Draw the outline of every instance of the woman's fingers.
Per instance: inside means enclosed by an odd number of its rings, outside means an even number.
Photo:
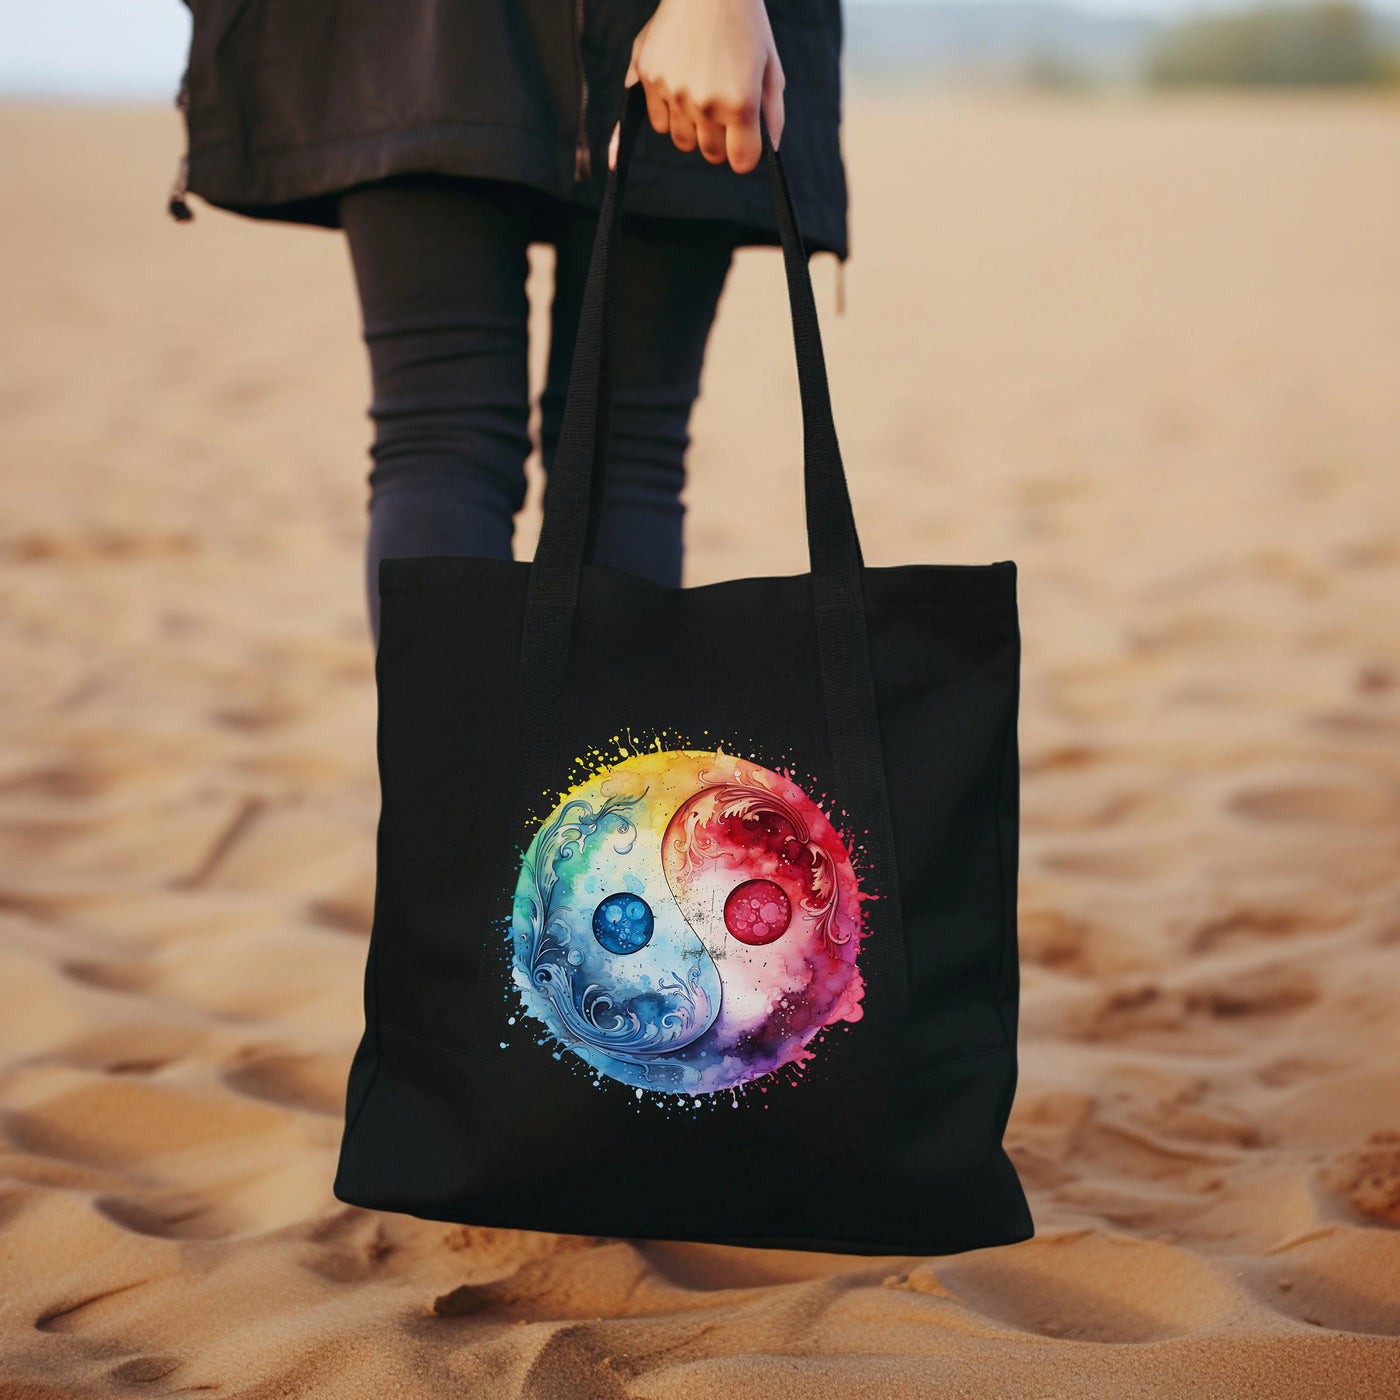
[[[713,104],[707,109],[699,109],[686,94],[670,95],[661,84],[648,82],[629,68],[628,85],[642,81],[651,124],[658,133],[671,135],[675,145],[684,152],[694,151],[698,147],[705,159],[712,164],[729,163],[739,174],[754,170],[762,156],[762,136],[757,113],[754,109]],[[783,94],[784,78],[775,54],[764,73],[761,91],[762,112],[775,148],[781,139],[784,116]],[[609,169],[615,169],[621,126],[612,132],[608,154]]]
[[[678,149],[687,152],[693,151],[698,143],[696,123],[688,109],[688,104],[673,99],[669,104],[669,114],[668,123],[673,142]]]
[[[766,116],[776,145],[783,126],[783,79],[764,0],[660,0],[634,45],[628,78],[636,75],[645,86],[651,124],[658,133],[670,134],[675,145],[685,152],[699,148],[706,160],[717,165],[727,160],[736,171],[751,171],[761,158],[760,111]]]
[[[698,147],[705,159],[712,164],[729,163],[737,172],[744,173],[755,168],[761,158],[762,146],[760,127],[756,113],[713,106],[707,111],[698,109],[686,96],[670,97],[658,86],[643,81],[651,124],[657,132],[670,135],[678,149],[688,152]],[[776,109],[765,101],[764,110],[772,131],[773,118],[768,112],[776,110],[776,130],[780,135],[782,119],[782,96],[780,85],[776,91]],[[609,168],[615,168],[619,132],[615,128],[609,147]]]
[[[725,147],[719,159],[724,160],[726,153],[729,163],[736,172],[745,173],[755,168],[759,162],[762,152],[761,133],[756,115],[745,120],[732,122],[725,127]]]
[[[761,156],[761,137],[756,116],[740,114],[713,105],[708,111],[698,109],[686,96],[669,96],[660,85],[647,83],[642,78],[651,124],[658,133],[671,135],[677,148],[689,152],[698,147],[705,159],[712,164],[730,163],[740,173],[754,169]],[[615,169],[620,131],[619,126],[611,135],[608,156],[609,169]]]
[[[648,83],[643,79],[644,90],[649,119],[654,130],[661,134],[665,134],[671,131],[671,116],[670,107],[660,88],[654,84]]]
[[[723,164],[727,157],[727,128],[725,123],[714,116],[700,111],[695,117],[695,127],[699,148],[705,159],[712,164]]]

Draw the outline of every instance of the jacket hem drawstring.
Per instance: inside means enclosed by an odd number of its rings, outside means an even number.
[[[192,221],[195,215],[187,200],[189,165],[188,134],[186,135],[186,151],[180,156],[175,175],[167,200],[167,211],[175,221],[183,223]],[[189,91],[188,74],[182,77],[174,105],[183,115],[187,114],[189,106]]]

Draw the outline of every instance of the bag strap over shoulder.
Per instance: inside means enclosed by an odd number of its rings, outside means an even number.
[[[836,794],[864,841],[883,896],[867,909],[880,929],[861,965],[877,972],[885,1024],[902,1022],[908,996],[896,863],[866,626],[861,552],[834,423],[813,289],[782,163],[765,130],[764,143],[787,279],[803,416],[805,510],[820,670]],[[616,167],[607,180],[582,306],[564,418],[545,499],[544,519],[530,574],[523,627],[520,681],[521,794],[537,794],[551,784],[550,774],[536,770],[568,672],[571,639],[582,569],[591,562],[604,495],[615,361],[622,206],[630,162],[646,109],[640,83],[626,100]]]

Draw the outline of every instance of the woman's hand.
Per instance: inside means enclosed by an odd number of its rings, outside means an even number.
[[[711,164],[729,163],[738,172],[752,171],[761,159],[760,111],[766,119],[774,146],[778,146],[784,121],[783,92],[785,81],[763,0],[661,0],[653,16],[635,39],[626,85],[643,84],[652,128],[662,134],[669,132],[675,145],[684,152],[698,148]],[[618,133],[614,132],[609,154],[609,167],[615,167]]]

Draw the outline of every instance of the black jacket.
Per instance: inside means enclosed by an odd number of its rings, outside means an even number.
[[[412,171],[522,183],[560,199],[596,206],[600,198],[608,137],[618,111],[633,38],[655,7],[656,0],[189,0],[195,22],[183,95],[189,134],[188,187],[212,204],[254,216],[336,225],[336,194],[356,185]],[[841,16],[838,0],[766,0],[787,80],[783,153],[805,241],[814,249],[846,253],[846,189],[839,145]],[[645,130],[632,171],[627,207],[652,215],[721,218],[747,227],[749,242],[771,242],[775,236],[770,189],[763,169],[744,177],[673,148],[670,139]]]

